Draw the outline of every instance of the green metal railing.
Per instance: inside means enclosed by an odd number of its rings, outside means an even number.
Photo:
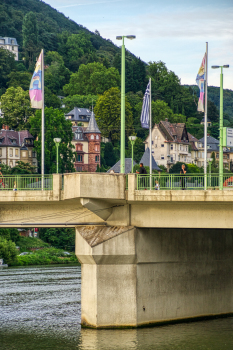
[[[53,175],[44,175],[42,178],[42,175],[31,174],[29,175],[3,175],[3,177],[0,177],[0,190],[43,190],[52,190],[53,188]]]
[[[152,190],[180,190],[184,189],[191,190],[204,190],[205,178],[206,175],[207,189],[219,189],[219,174],[206,174],[208,175],[200,174],[188,174],[184,175],[178,174],[153,174],[151,175],[147,174],[141,175],[137,174],[137,190],[145,190],[143,189]],[[223,174],[223,189],[233,189],[233,174]]]

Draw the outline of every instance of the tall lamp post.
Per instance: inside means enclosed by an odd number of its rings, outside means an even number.
[[[220,134],[219,141],[220,139],[219,146],[219,190],[223,190],[223,68],[229,68],[229,65],[217,66],[215,65],[210,68],[214,69],[221,68],[220,79],[220,117],[219,126]]]
[[[133,150],[134,144],[137,138],[136,136],[129,136],[129,139],[131,143],[132,149],[132,160],[131,173],[133,173],[133,160],[134,162],[133,155],[134,155]]]
[[[124,38],[126,38],[132,40],[136,38],[136,36],[132,35],[129,35],[125,36],[117,36],[116,39],[118,40],[122,40],[122,47],[121,68],[121,146],[120,159],[121,157],[120,171],[121,173],[125,173],[125,51]]]
[[[211,167],[213,160],[213,158],[207,158],[207,159],[209,166],[209,187],[211,187]]]
[[[57,171],[57,175],[59,171],[58,172],[59,166],[59,160],[58,156],[59,152],[58,153],[59,149],[59,145],[61,141],[61,139],[59,138],[54,138],[54,140],[56,147],[56,159]]]

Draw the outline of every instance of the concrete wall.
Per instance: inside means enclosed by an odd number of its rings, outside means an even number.
[[[117,235],[113,236],[115,228],[96,228],[90,229],[84,227],[76,229],[76,254],[82,264],[82,325],[98,328],[130,326],[136,327],[142,325],[185,319],[233,313],[233,297],[232,293],[233,281],[233,230],[151,229],[135,229],[129,226],[117,231]],[[101,239],[97,242],[93,240],[97,233]]]

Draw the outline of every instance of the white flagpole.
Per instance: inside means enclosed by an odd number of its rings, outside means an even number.
[[[41,166],[42,184],[42,190],[44,190],[44,153],[44,51],[42,48],[41,57],[42,75],[42,110],[41,127]]]
[[[151,100],[151,78],[149,79],[150,87],[150,191],[152,188],[152,117]]]
[[[207,95],[208,77],[208,42],[206,42],[206,51],[205,70],[205,74],[206,72],[205,81],[205,107],[204,124],[204,188],[206,191],[207,187]]]

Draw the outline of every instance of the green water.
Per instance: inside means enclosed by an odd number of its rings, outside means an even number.
[[[161,350],[233,350],[233,318],[229,318],[149,328],[120,330],[101,330],[81,329],[80,323],[81,305],[81,268],[77,266],[56,267],[35,267],[6,269],[0,270],[0,350],[66,350],[123,349],[146,350],[154,349]]]

